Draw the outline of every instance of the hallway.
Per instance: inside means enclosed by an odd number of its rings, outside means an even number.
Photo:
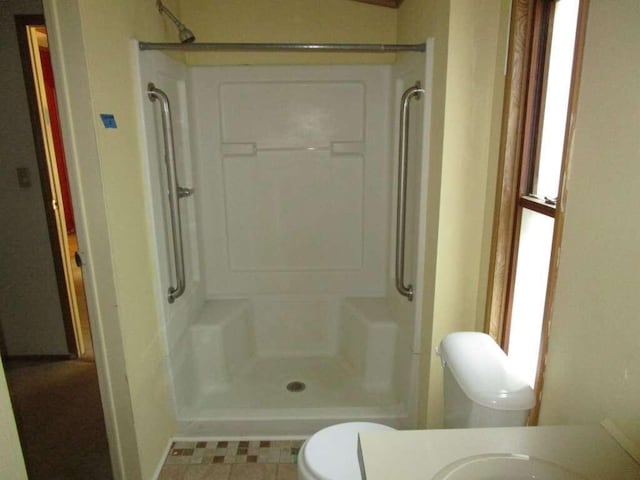
[[[112,478],[110,460],[96,370],[81,268],[76,265],[74,257],[78,247],[75,232],[68,235],[68,254],[71,259],[73,282],[77,297],[80,320],[80,333],[84,349],[77,360],[52,360],[3,359],[4,366],[25,460],[30,480],[49,479],[72,480],[79,479],[108,480]]]
[[[112,478],[108,447],[94,362],[82,360],[43,361],[7,360],[4,365],[28,474],[30,480],[74,480],[78,479],[107,480]]]

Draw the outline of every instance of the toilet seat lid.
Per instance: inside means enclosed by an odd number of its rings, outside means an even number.
[[[367,422],[350,422],[331,426],[319,431],[306,441],[304,453],[306,463],[310,471],[321,480],[350,479],[360,479],[361,475],[357,451],[358,437],[358,432],[375,430],[382,431],[386,430],[393,431],[394,429],[385,425]]]

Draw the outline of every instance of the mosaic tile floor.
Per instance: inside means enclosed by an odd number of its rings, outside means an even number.
[[[172,445],[158,480],[194,480],[198,479],[225,480],[297,480],[297,455],[304,440],[255,440],[253,441],[228,441],[174,442]]]

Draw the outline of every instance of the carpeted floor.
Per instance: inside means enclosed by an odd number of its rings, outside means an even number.
[[[109,480],[112,476],[107,441],[95,367],[94,362],[83,360],[62,361],[6,361],[5,370],[28,473],[30,480],[74,480],[78,479]]]

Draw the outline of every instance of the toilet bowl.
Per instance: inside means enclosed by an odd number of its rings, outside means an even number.
[[[489,335],[476,332],[458,332],[446,336],[437,349],[445,372],[444,384],[445,396],[445,428],[521,426],[525,424],[529,411],[535,403],[534,393],[530,386],[514,372],[506,355]],[[362,479],[357,451],[358,432],[367,431],[392,431],[396,429],[381,424],[365,422],[349,422],[330,426],[315,433],[303,445],[298,456],[298,480],[357,480]]]
[[[381,431],[386,430],[393,431],[394,429],[385,425],[367,422],[350,422],[333,425],[323,429],[313,435],[303,444],[298,455],[298,480],[339,480],[362,479],[357,452],[358,433],[365,431]]]

